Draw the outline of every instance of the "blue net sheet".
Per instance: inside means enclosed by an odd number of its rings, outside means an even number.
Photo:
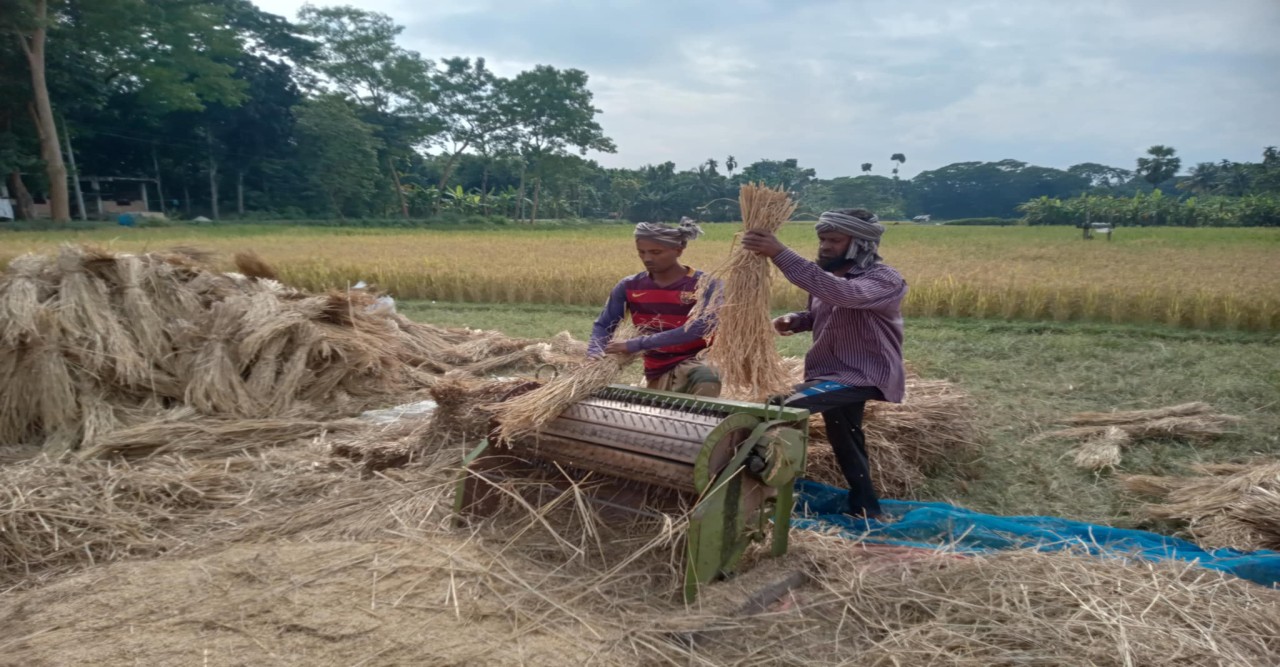
[[[1115,555],[1136,557],[1152,561],[1172,559],[1194,562],[1203,567],[1223,571],[1266,586],[1280,587],[1280,551],[1243,552],[1230,549],[1206,550],[1189,541],[1145,531],[1115,528],[1045,516],[1000,516],[984,514],[942,503],[882,500],[883,521],[865,521],[842,513],[846,500],[844,490],[803,479],[797,485],[796,510],[791,524],[801,529],[826,530],[837,529],[840,534],[869,542],[918,547],[948,546],[958,552],[987,552],[1006,549],[1077,550],[1100,556]]]

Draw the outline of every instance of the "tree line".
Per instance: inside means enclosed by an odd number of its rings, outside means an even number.
[[[398,44],[403,28],[388,16],[355,7],[303,7],[295,21],[265,12],[246,0],[0,0],[0,172],[21,217],[31,217],[34,202],[48,202],[52,218],[63,220],[85,213],[80,176],[133,177],[146,181],[106,182],[107,193],[143,187],[169,215],[220,218],[428,218],[444,213],[505,216],[525,220],[563,217],[721,221],[737,219],[736,188],[748,180],[788,188],[800,201],[800,217],[838,206],[862,205],[891,220],[926,214],[938,219],[1023,216],[1030,202],[1125,199],[1163,193],[1165,200],[1275,198],[1280,191],[1280,165],[1275,148],[1266,148],[1261,163],[1201,163],[1180,177],[1181,161],[1171,147],[1154,146],[1129,169],[1087,162],[1062,170],[1012,160],[955,163],[900,179],[905,153],[849,165],[858,174],[824,180],[794,159],[765,159],[741,166],[732,154],[680,170],[671,162],[634,168],[604,168],[586,155],[617,151],[601,124],[585,71],[540,65],[507,78],[493,73],[481,57],[428,58]],[[1082,206],[1073,204],[1039,220],[1069,220]]]

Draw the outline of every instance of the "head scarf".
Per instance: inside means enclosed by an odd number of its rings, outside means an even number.
[[[690,221],[686,222],[682,221],[678,226],[667,225],[656,223],[642,222],[637,224],[635,230],[635,238],[652,241],[676,248],[683,248],[687,246],[688,241],[695,239],[703,233],[699,226]]]
[[[846,259],[851,260],[857,269],[867,269],[883,259],[877,253],[879,240],[885,229],[879,222],[877,216],[872,215],[867,220],[834,211],[826,211],[820,215],[816,228],[817,233],[835,232],[851,236],[852,241],[846,254]]]

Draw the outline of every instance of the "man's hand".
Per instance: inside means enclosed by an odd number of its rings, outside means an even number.
[[[795,333],[791,330],[792,322],[792,315],[785,315],[774,319],[772,322],[774,328],[777,333],[782,336],[789,336]]]
[[[779,241],[773,233],[762,231],[747,231],[742,238],[742,244],[744,248],[759,255],[773,258],[787,248]]]
[[[604,351],[607,354],[617,354],[624,355],[629,354],[626,343],[626,341],[612,341],[605,346]]]

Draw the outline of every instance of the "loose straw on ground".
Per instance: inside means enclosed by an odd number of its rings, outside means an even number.
[[[715,338],[707,353],[707,361],[719,370],[723,386],[729,389],[739,389],[748,399],[760,401],[787,389],[788,379],[775,346],[775,334],[772,328],[769,309],[772,274],[769,260],[744,249],[739,242],[742,234],[736,235],[727,262],[704,275],[696,291],[703,296],[714,279],[723,282],[723,292],[718,298],[702,299],[690,314],[690,321],[707,318],[712,326],[706,336]],[[749,183],[740,189],[740,207],[743,218],[742,232],[753,231],[776,232],[793,214],[796,206],[785,191]]]

